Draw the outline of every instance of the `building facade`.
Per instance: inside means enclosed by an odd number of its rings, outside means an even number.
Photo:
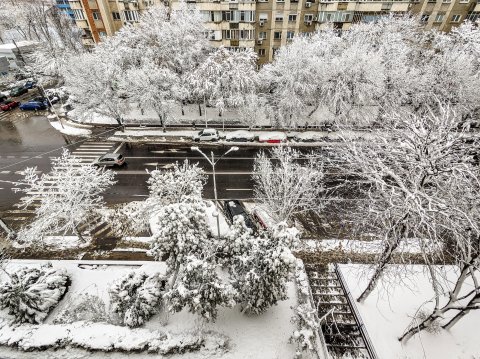
[[[398,0],[384,1],[370,0],[354,1],[318,0],[186,0],[198,8],[204,17],[208,37],[214,46],[223,46],[237,49],[254,48],[259,57],[259,65],[271,62],[276,51],[299,34],[320,30],[332,25],[337,29],[347,30],[353,23],[374,21],[382,16],[386,16],[392,13],[401,15],[409,12],[419,15],[427,30],[434,28],[444,31],[450,31],[453,26],[457,26],[466,19],[473,21],[480,21],[480,0]],[[86,45],[92,45],[97,42],[101,41],[102,37],[112,35],[125,24],[138,22],[141,12],[153,5],[162,3],[174,9],[179,5],[178,0],[61,0],[68,1],[77,25],[85,30],[84,40]]]

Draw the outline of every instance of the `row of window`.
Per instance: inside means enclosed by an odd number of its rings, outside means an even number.
[[[435,17],[434,23],[435,22],[443,22],[445,15],[444,13],[438,13]],[[457,14],[452,15],[450,22],[460,22],[461,18],[461,15]],[[430,18],[430,14],[423,14],[421,17],[421,21],[424,22],[428,22]]]
[[[230,40],[254,40],[255,38],[255,30],[241,30],[236,29],[232,30],[224,30],[222,31],[222,35],[223,39]]]
[[[283,22],[284,18],[284,14],[282,13],[276,13],[274,18],[276,22]],[[262,22],[267,22],[268,20],[268,14],[266,13],[260,13],[259,16],[259,21]],[[304,22],[313,21],[315,17],[314,18],[314,14],[305,14],[304,17]],[[288,22],[296,22],[297,20],[297,14],[289,14],[288,17]]]
[[[234,10],[230,11],[203,11],[201,12],[204,18],[204,21],[209,22],[219,22],[223,21],[232,22],[255,22],[255,11],[245,11]]]
[[[122,12],[123,14],[123,19],[124,21],[133,22],[138,22],[139,20],[139,12],[136,10],[126,10]],[[73,16],[75,20],[86,20],[85,12],[81,9],[73,9]],[[114,20],[119,21],[123,20],[122,19],[122,15],[118,12],[112,12],[112,16]],[[101,15],[98,11],[93,11],[92,16],[94,20],[102,20]]]

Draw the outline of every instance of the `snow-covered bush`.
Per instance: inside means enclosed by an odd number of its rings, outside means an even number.
[[[50,263],[39,268],[30,267],[23,267],[9,274],[9,280],[0,285],[0,308],[7,309],[9,314],[13,316],[15,323],[28,323],[37,324],[42,322],[62,298],[68,288],[70,281],[69,277],[64,269],[57,269],[52,267]]]
[[[216,244],[218,253],[217,254],[221,262],[229,263],[243,253],[247,253],[251,245],[253,237],[253,231],[245,225],[244,216],[237,216],[233,218],[233,223],[230,227],[230,229],[226,236],[218,239]]]
[[[53,322],[55,324],[66,324],[80,321],[97,322],[109,322],[110,318],[107,312],[105,302],[98,296],[87,293],[83,293],[77,297],[62,311],[57,315]]]
[[[149,229],[148,223],[149,216],[147,212],[146,203],[142,201],[134,201],[119,206],[115,208],[104,211],[104,220],[111,225],[116,234],[120,236],[135,236]]]
[[[194,256],[188,256],[183,271],[171,290],[165,294],[165,298],[169,301],[169,310],[176,312],[181,311],[184,307],[188,307],[190,312],[199,314],[208,321],[215,321],[217,316],[218,306],[232,307],[235,303],[234,299],[235,292],[230,284],[223,284],[216,271],[217,265],[206,260],[197,258]]]
[[[165,278],[157,274],[148,275],[143,272],[137,272],[133,271],[114,282],[109,289],[111,308],[113,312],[119,316],[123,324],[132,327],[137,327],[142,325],[150,318],[159,311],[162,303],[162,297],[166,282]]]

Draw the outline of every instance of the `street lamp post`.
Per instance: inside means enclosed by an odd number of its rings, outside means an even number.
[[[191,150],[199,152],[208,162],[212,167],[212,171],[214,188],[214,192],[215,204],[217,204],[218,199],[217,195],[216,180],[215,169],[215,165],[225,156],[229,153],[233,151],[237,151],[239,149],[236,146],[232,147],[215,161],[214,154],[212,150],[211,153],[211,159],[196,146],[192,146]],[[220,238],[220,224],[219,215],[217,212],[217,228],[218,238]]]

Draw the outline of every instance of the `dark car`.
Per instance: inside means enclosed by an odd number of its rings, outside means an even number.
[[[0,94],[0,102],[2,102],[6,101],[8,97],[5,95]]]
[[[30,102],[23,103],[19,105],[20,110],[36,110],[34,111],[40,110],[44,110],[48,107],[47,106],[45,102],[32,101],[28,101]]]
[[[34,81],[28,80],[30,81],[26,81],[25,85],[24,83],[24,88],[29,89],[34,89],[32,88],[36,87],[36,81]]]
[[[255,233],[257,232],[257,228],[246,211],[242,204],[237,200],[228,200],[224,202],[224,209],[227,216],[229,220],[233,223],[234,217],[239,216],[243,216],[246,227],[251,229]]]
[[[3,111],[7,111],[19,106],[19,102],[11,100],[7,100],[9,101],[4,101],[0,103],[0,109]]]
[[[20,96],[26,93],[28,93],[28,89],[27,89],[23,87],[17,87],[15,88],[14,88],[10,91],[10,95],[11,97],[15,97]]]

